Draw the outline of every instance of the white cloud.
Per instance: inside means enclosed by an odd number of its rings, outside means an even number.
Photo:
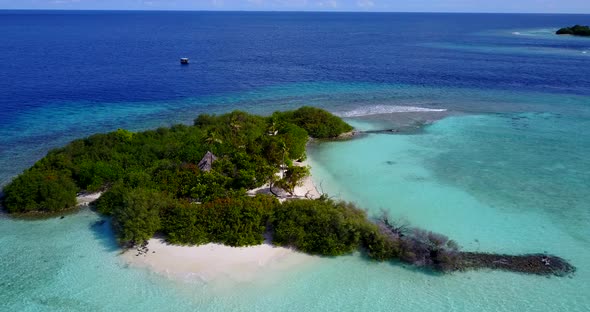
[[[329,0],[327,1],[319,1],[317,4],[317,6],[324,8],[337,8],[338,6],[338,2],[335,0]]]
[[[357,6],[363,9],[368,9],[374,7],[375,3],[373,1],[369,0],[360,0],[358,1],[357,2]]]
[[[211,3],[214,7],[220,7],[224,6],[224,0],[212,0]]]

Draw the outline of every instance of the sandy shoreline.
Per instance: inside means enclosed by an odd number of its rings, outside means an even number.
[[[317,257],[310,256],[287,248],[277,247],[266,244],[255,246],[236,248],[212,243],[199,246],[184,246],[170,245],[161,239],[154,238],[149,240],[146,253],[140,253],[135,249],[128,250],[121,255],[122,259],[132,267],[149,269],[148,270],[175,280],[206,283],[221,282],[239,283],[257,280],[270,274],[276,278],[278,273],[313,262]]]

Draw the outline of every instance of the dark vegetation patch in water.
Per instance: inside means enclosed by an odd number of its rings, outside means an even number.
[[[375,221],[391,246],[398,246],[399,259],[403,262],[413,265],[441,272],[451,272],[481,269],[489,269],[548,276],[568,276],[575,272],[576,268],[566,260],[560,257],[548,254],[535,254],[513,255],[461,251],[458,245],[447,237],[441,234],[410,227],[404,223],[391,222],[386,213]]]
[[[482,269],[486,269],[502,270],[529,274],[546,275],[565,276],[575,272],[576,268],[564,259],[556,256],[544,254],[507,255],[503,254],[497,254],[473,252],[460,252],[460,260],[455,270]]]
[[[556,32],[557,35],[566,35],[583,36],[590,37],[590,26],[575,25],[570,27],[565,27],[558,30]]]

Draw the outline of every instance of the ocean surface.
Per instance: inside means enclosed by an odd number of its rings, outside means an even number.
[[[590,311],[590,42],[589,38],[552,35],[558,27],[590,23],[590,15],[308,13],[116,12],[0,11],[0,185],[5,184],[52,149],[76,138],[120,128],[138,130],[191,122],[200,113],[222,113],[237,109],[263,114],[309,104],[331,110],[362,130],[396,129],[396,132],[364,135],[351,141],[312,144],[308,152],[315,183],[330,196],[358,203],[373,215],[382,210],[413,225],[446,234],[467,250],[515,253],[551,252],[572,262],[579,270],[569,278],[550,278],[487,270],[446,275],[433,274],[394,263],[372,263],[357,255],[320,259],[314,265],[254,281],[228,284],[221,288],[194,277],[179,282],[123,263],[108,224],[98,225],[99,216],[87,209],[61,219],[26,221],[0,216],[0,311],[410,311]],[[179,57],[190,57],[190,66],[180,66]]]

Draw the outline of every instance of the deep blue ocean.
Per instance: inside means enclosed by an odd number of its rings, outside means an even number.
[[[161,107],[155,110],[150,103],[165,101],[168,120],[178,120],[186,106],[171,102],[197,98],[189,107],[193,115],[229,101],[210,100],[210,97],[241,94],[267,88],[319,82],[389,84],[439,88],[447,87],[590,95],[590,43],[587,39],[566,40],[545,34],[532,34],[525,39],[505,31],[546,29],[590,20],[587,15],[443,14],[384,13],[269,13],[217,12],[124,12],[0,11],[0,123],[2,127],[0,159],[24,156],[7,154],[15,145],[44,143],[41,150],[31,145],[38,159],[48,148],[68,141],[51,144],[54,135],[71,139],[75,136],[118,127],[141,128],[146,119],[163,120]],[[54,114],[62,113],[70,120],[97,113],[105,116],[89,125],[55,124]],[[8,168],[1,168],[0,176],[5,184],[7,172],[12,176],[32,163],[29,159]],[[130,106],[142,106],[142,111],[109,122],[120,110]],[[191,66],[180,66],[179,57],[190,57]],[[45,114],[42,110],[51,106],[54,112]]]
[[[333,196],[359,203],[373,213],[383,208],[417,225],[448,234],[466,249],[513,253],[550,251],[571,261],[579,270],[573,278],[551,279],[499,272],[472,272],[440,277],[388,264],[369,264],[358,256],[318,260],[320,264],[283,275],[279,284],[240,283],[221,293],[204,283],[181,284],[121,263],[109,229],[96,230],[90,226],[98,217],[89,211],[60,220],[25,222],[0,217],[0,310],[13,311],[232,310],[383,311],[589,311],[590,301],[590,169],[590,38],[554,35],[555,29],[576,24],[590,24],[590,15],[512,14],[325,13],[40,11],[0,11],[0,185],[5,184],[52,149],[80,137],[121,128],[139,130],[179,123],[190,123],[200,112],[219,113],[237,109],[264,114],[305,105],[321,106],[345,118],[358,129],[417,128],[399,135],[373,134],[350,142],[324,143],[308,149],[314,180]],[[190,66],[180,66],[179,58],[190,57]]]

